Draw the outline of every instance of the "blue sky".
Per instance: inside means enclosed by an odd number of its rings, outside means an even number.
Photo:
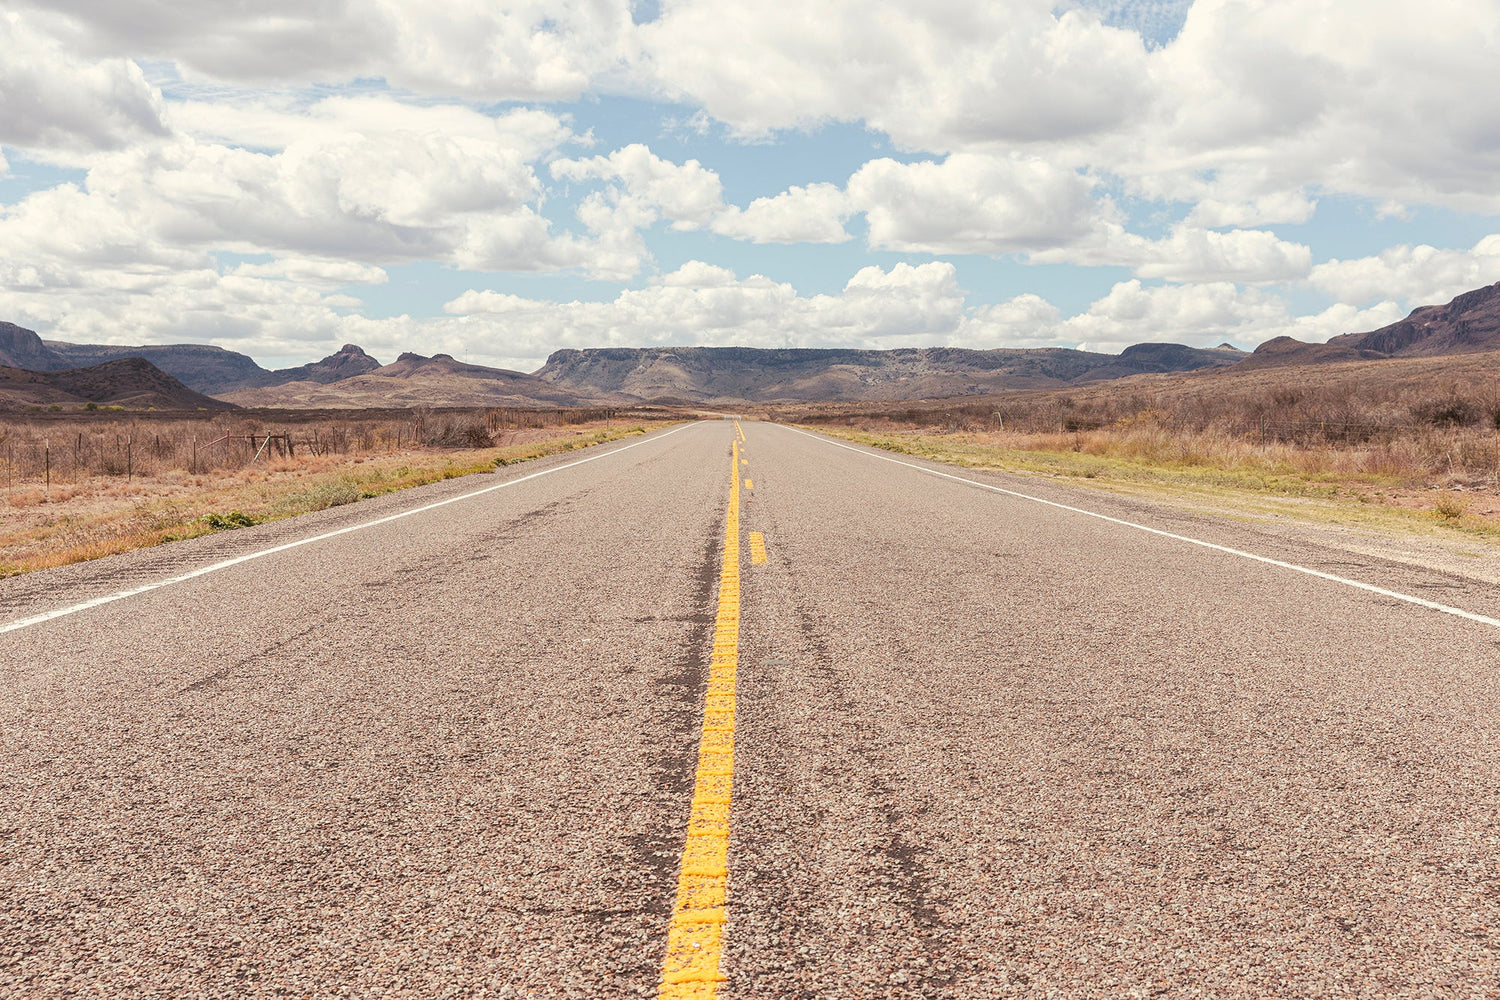
[[[61,340],[118,343],[212,342],[275,366],[313,360],[353,341],[386,361],[405,349],[530,370],[558,347],[641,345],[1083,347],[1113,351],[1143,340],[1250,347],[1278,335],[1314,340],[1387,324],[1414,308],[1500,278],[1500,105],[1475,96],[1497,92],[1497,0],[1459,0],[1445,5],[1331,0],[1014,0],[986,5],[846,0],[769,7],[700,0],[418,4],[407,0],[120,5],[94,0],[12,0],[0,16],[0,317]]]

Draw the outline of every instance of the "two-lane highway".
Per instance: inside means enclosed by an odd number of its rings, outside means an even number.
[[[538,997],[1495,996],[1500,968],[1500,598],[1461,579],[1300,545],[1286,535],[1010,477],[943,469],[771,425],[721,421],[302,518],[1,583],[0,648],[0,996],[534,996]]]
[[[687,815],[721,541],[728,434],[702,425],[424,513],[294,548],[0,636],[0,996],[135,996],[609,996],[655,990]],[[359,506],[222,537],[241,555],[352,524]],[[158,567],[165,580],[223,555],[174,546],[176,565]],[[408,509],[476,489],[471,478],[406,498]],[[63,584],[35,612],[74,603]],[[91,595],[104,589],[90,574],[79,586]],[[531,463],[503,473],[530,476]]]

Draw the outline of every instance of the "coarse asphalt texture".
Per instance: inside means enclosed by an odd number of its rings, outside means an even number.
[[[995,473],[961,471],[746,421],[740,524],[764,537],[764,561],[742,548],[728,892],[718,995],[729,998],[1242,997],[1500,997],[1500,627],[920,471],[915,465],[1499,618],[1500,594],[1471,578],[1378,560],[1276,530]],[[346,527],[348,531],[0,634],[0,997],[633,997],[657,995],[689,817],[715,620],[734,422],[714,421],[270,524],[0,582],[0,626]]]

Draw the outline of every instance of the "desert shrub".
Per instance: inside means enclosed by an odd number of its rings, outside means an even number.
[[[1418,422],[1441,426],[1467,426],[1479,423],[1482,413],[1480,405],[1475,401],[1455,393],[1420,400],[1413,405],[1411,410],[1412,418]]]
[[[285,502],[290,506],[299,509],[319,510],[355,502],[365,497],[363,489],[352,483],[339,481],[321,483],[287,497]]]
[[[252,526],[257,523],[254,518],[235,509],[228,514],[212,512],[204,516],[201,520],[210,527],[218,530],[233,529],[248,526]]]
[[[1434,514],[1444,520],[1454,521],[1462,519],[1467,511],[1467,505],[1462,498],[1451,494],[1445,494],[1438,500],[1433,509]]]
[[[444,447],[487,448],[493,445],[492,435],[483,419],[456,417],[423,421],[420,440],[426,445]]]

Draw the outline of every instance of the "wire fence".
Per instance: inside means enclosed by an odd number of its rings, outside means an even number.
[[[608,408],[552,409],[497,408],[462,412],[416,411],[377,419],[329,418],[295,425],[269,426],[259,420],[132,420],[127,417],[80,416],[73,420],[33,420],[0,418],[0,464],[4,489],[82,482],[97,477],[118,477],[128,481],[175,472],[198,475],[311,457],[383,454],[410,448],[487,448],[503,444],[526,430],[633,419],[661,419],[662,413],[644,409],[623,410]]]
[[[1442,480],[1500,484],[1500,404],[1491,396],[1455,405],[1451,396],[1416,400],[1412,405],[1317,407],[1289,398],[1284,406],[1244,405],[1244,401],[1171,401],[1177,405],[1130,407],[1130,400],[1091,405],[1063,399],[956,404],[788,415],[805,422],[852,425],[872,431],[904,430],[933,434],[996,434],[1012,448],[1077,451],[1155,461],[1235,465],[1291,461],[1308,470],[1373,472],[1424,481]]]

